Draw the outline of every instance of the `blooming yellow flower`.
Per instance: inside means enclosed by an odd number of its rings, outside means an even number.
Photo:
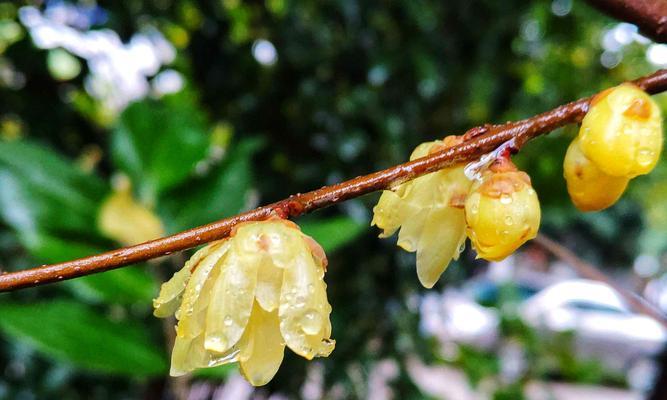
[[[498,159],[482,176],[481,181],[474,184],[465,203],[465,216],[467,224],[467,233],[479,257],[491,261],[497,261],[506,257],[528,240],[536,236],[540,221],[540,206],[536,193],[532,187],[529,176],[524,172],[518,171],[509,159]]]
[[[606,91],[595,97],[591,103],[590,109],[582,121],[579,144],[583,153],[607,175],[630,178],[649,173],[655,166],[660,156],[663,140],[662,119],[660,109],[651,97],[635,85],[626,83]]]
[[[609,207],[615,203],[623,193],[627,186],[630,178],[622,177],[617,177],[606,174],[599,169],[596,164],[589,160],[583,153],[579,145],[579,139],[575,138],[568,148],[564,161],[564,176],[566,180],[568,192],[575,206],[582,211],[598,211]]]
[[[389,237],[400,228],[397,245],[408,251],[417,253],[417,275],[423,287],[432,288],[452,259],[457,259],[462,249],[465,239],[465,223],[463,204],[471,184],[463,172],[463,166],[457,166],[428,174],[402,184],[392,190],[384,190],[374,210],[374,217],[371,223],[383,230],[379,237]],[[410,161],[459,143],[461,138],[450,136],[441,141],[423,143],[416,148],[410,156]]]
[[[173,278],[162,286],[159,296],[154,300],[155,316],[165,317],[175,312],[178,322],[176,339],[172,353],[171,376],[179,376],[193,370],[233,362],[239,362],[241,371],[248,381],[255,386],[266,384],[276,373],[282,361],[285,344],[297,354],[309,359],[329,356],[336,343],[331,339],[330,306],[327,299],[326,286],[323,279],[327,261],[322,248],[291,222],[281,220],[241,223],[228,239],[212,243],[197,252]]]

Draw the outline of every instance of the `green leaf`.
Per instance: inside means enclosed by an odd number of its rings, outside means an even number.
[[[113,133],[111,147],[113,159],[117,166],[129,175],[141,199],[150,203],[154,201],[160,193],[181,183],[192,173],[196,164],[206,156],[208,144],[205,121],[201,113],[196,108],[190,95],[179,96],[179,101],[157,100],[145,100],[132,104],[124,110]]]
[[[48,149],[25,142],[0,142],[0,185],[3,189],[0,195],[0,212],[9,225],[22,232],[33,231],[38,229],[77,233],[81,235],[96,234],[95,224],[91,223],[94,219],[100,202],[109,190],[99,178],[80,171],[69,162]]]
[[[156,282],[146,270],[144,266],[133,266],[95,274],[63,282],[63,284],[67,286],[81,297],[93,301],[104,301],[108,303],[131,304],[139,303],[148,306],[158,290]]]
[[[108,191],[107,186],[96,176],[84,173],[67,161],[48,149],[26,142],[0,142],[0,218],[16,231],[19,241],[39,263],[53,263],[86,256],[104,251],[108,242],[100,236],[96,228],[97,211],[100,203]],[[128,304],[150,300],[156,290],[154,282],[144,269],[133,268],[108,272],[98,276],[86,277],[62,284],[86,299]]]
[[[194,372],[194,376],[198,378],[211,379],[221,380],[227,377],[234,372],[238,370],[238,366],[235,362],[231,364],[220,365],[216,367],[199,369]]]
[[[260,146],[261,142],[255,139],[246,139],[228,149],[228,155],[223,162],[213,167],[206,176],[188,181],[186,186],[179,187],[170,192],[160,200],[161,207],[159,211],[171,232],[179,231],[211,222],[242,211],[252,184],[251,158]]]
[[[306,221],[299,224],[303,232],[312,237],[321,245],[326,252],[332,252],[342,247],[358,237],[364,230],[367,226],[348,217],[335,217],[329,219]]]
[[[62,300],[29,304],[10,303],[6,302],[0,303],[0,329],[6,334],[19,341],[27,343],[55,359],[68,362],[78,367],[94,371],[138,377],[154,376],[165,373],[167,364],[164,353],[146,336],[146,327],[126,322],[114,322],[101,316],[93,309],[80,303]]]

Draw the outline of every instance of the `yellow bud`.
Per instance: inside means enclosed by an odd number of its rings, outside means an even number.
[[[620,198],[628,184],[630,178],[610,176],[604,173],[591,161],[582,153],[579,143],[579,139],[577,138],[569,145],[564,161],[564,176],[566,180],[568,192],[575,206],[582,211],[597,211],[610,207]]]
[[[589,111],[582,121],[580,132],[580,146],[583,153],[605,173],[613,176],[630,178],[649,173],[655,166],[660,156],[663,138],[661,111],[651,97],[633,84],[623,84],[602,93],[594,98]]]
[[[465,203],[465,215],[467,226],[467,233],[480,258],[492,261],[497,261],[506,257],[528,240],[536,236],[540,221],[540,206],[536,193],[532,187],[528,175],[519,171],[511,163],[509,168],[505,168],[501,171],[487,171],[479,182],[474,185]]]
[[[431,288],[437,281],[452,259],[457,259],[465,241],[465,222],[463,209],[463,203],[471,185],[470,181],[463,172],[463,166],[456,166],[425,175],[405,183],[392,190],[384,191],[378,203],[374,208],[374,217],[371,225],[376,225],[383,230],[379,237],[388,237],[400,228],[397,245],[407,251],[417,253],[416,261],[418,278],[424,287]],[[410,159],[413,160],[444,149],[458,143],[461,139],[455,136],[448,136],[442,141],[422,143],[412,153]]]

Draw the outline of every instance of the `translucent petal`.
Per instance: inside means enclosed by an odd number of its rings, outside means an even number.
[[[216,366],[237,361],[239,351],[234,348],[223,354],[207,351],[204,347],[204,335],[192,338],[177,337],[174,346],[172,353],[170,375],[173,376],[181,376],[196,369]]]
[[[323,275],[328,264],[328,260],[324,251],[321,245],[311,237],[302,233],[301,234],[302,238],[306,243],[311,252],[311,253],[317,264],[323,267],[322,273]]]
[[[205,347],[209,350],[222,353],[228,350],[238,342],[241,337],[249,319],[254,299],[259,265],[263,254],[256,252],[240,251],[248,243],[244,242],[254,239],[244,234],[239,230],[232,241],[232,245],[223,262],[221,272],[213,289],[206,317],[206,334]]]
[[[401,204],[402,200],[398,194],[389,190],[384,190],[377,204],[373,209],[374,216],[370,226],[376,226],[384,231],[378,236],[383,237],[388,237],[394,234],[403,221],[401,210]]]
[[[285,269],[279,309],[280,329],[286,344],[296,353],[308,359],[318,356],[327,356],[333,349],[334,342],[329,339],[330,331],[329,317],[331,310],[326,294],[326,286],[321,277],[322,266],[317,264],[303,243],[295,243],[295,250],[294,257],[291,267]]]
[[[171,363],[170,376],[181,376],[193,370],[198,363],[196,359],[201,355],[192,345],[193,338],[177,337],[174,344],[171,357]]]
[[[260,306],[265,310],[269,312],[275,310],[278,306],[280,297],[280,293],[283,277],[283,268],[279,268],[274,265],[269,257],[267,256],[262,258],[258,271],[257,283],[255,297]]]
[[[214,242],[202,248],[193,254],[193,256],[188,260],[180,271],[176,272],[170,280],[162,284],[160,292],[157,298],[153,300],[154,312],[154,316],[163,318],[175,313],[181,303],[183,293],[190,278],[192,270],[200,261],[204,256],[209,254],[211,250],[217,247],[222,242]]]
[[[174,314],[180,305],[183,292],[191,275],[190,266],[186,263],[185,267],[175,273],[170,280],[162,284],[158,297],[153,300],[154,313],[155,317],[164,318]]]
[[[416,264],[418,277],[422,285],[427,288],[431,288],[437,281],[452,259],[458,258],[459,250],[465,239],[465,218],[463,210],[451,207],[442,207],[431,210],[426,221],[418,243]]]
[[[405,188],[400,194],[404,203],[421,208],[430,207],[436,204],[441,204],[444,200],[439,196],[438,187],[440,181],[442,180],[443,174],[435,172],[417,178],[403,185]]]
[[[270,220],[259,223],[249,223],[244,225],[238,229],[235,236],[239,251],[246,253],[256,253],[261,252],[269,255],[274,265],[280,268],[284,268],[288,264],[290,257],[288,244],[301,239],[301,233],[297,226],[289,221],[281,220]]]
[[[243,340],[243,348],[239,359],[240,369],[245,378],[254,386],[266,385],[276,374],[282,362],[284,354],[284,345],[280,331],[279,324],[278,311],[267,312],[255,302],[250,319]]]
[[[429,154],[431,148],[435,145],[443,145],[443,142],[439,140],[434,141],[422,143],[416,147],[413,151],[410,156],[410,161],[420,158],[424,157]]]
[[[412,252],[416,251],[420,237],[430,210],[426,208],[417,208],[416,206],[412,206],[413,212],[409,212],[410,217],[405,220],[401,227],[397,241],[397,245],[407,251]]]
[[[176,314],[179,323],[177,327],[177,336],[195,337],[199,335],[203,330],[205,322],[205,314],[201,311],[206,308],[209,301],[210,293],[214,283],[219,273],[219,266],[220,262],[224,257],[230,246],[228,241],[217,243],[209,247],[208,252],[195,267],[195,269],[188,283],[183,296],[183,300],[179,309]]]

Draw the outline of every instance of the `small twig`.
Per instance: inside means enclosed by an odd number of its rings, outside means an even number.
[[[635,311],[648,316],[654,319],[667,328],[667,317],[657,308],[640,295],[623,288],[615,282],[595,266],[583,260],[571,251],[543,234],[539,234],[533,241],[572,267],[581,276],[588,279],[598,281],[607,285],[617,292]]]
[[[567,124],[580,122],[588,109],[590,98],[583,98],[527,119],[499,125],[487,125],[467,131],[475,133],[472,138],[440,152],[377,172],[302,194],[293,195],[284,200],[167,237],[75,260],[0,275],[0,292],[41,285],[105,271],[163,256],[226,237],[234,226],[241,222],[263,220],[276,213],[283,217],[295,217],[373,192],[394,187],[401,183],[443,168],[476,160],[513,138],[517,150],[528,140],[554,130]],[[667,70],[660,70],[633,82],[652,95],[667,90]]]

